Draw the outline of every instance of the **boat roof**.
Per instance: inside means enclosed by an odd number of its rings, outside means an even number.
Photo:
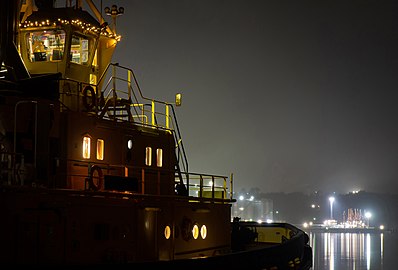
[[[88,12],[81,9],[70,8],[66,8],[46,9],[40,9],[34,12],[29,16],[27,17],[26,21],[35,22],[39,22],[48,20],[54,22],[60,20],[68,20],[66,21],[78,20],[95,27],[100,27],[100,23]]]

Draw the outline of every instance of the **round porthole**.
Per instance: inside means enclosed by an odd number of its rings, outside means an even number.
[[[192,232],[193,238],[196,239],[198,238],[199,234],[199,228],[197,224],[196,223],[193,227]]]
[[[130,138],[127,143],[127,146],[129,150],[131,150],[133,145],[133,142]]]
[[[206,225],[202,225],[201,229],[200,230],[201,235],[202,239],[205,239],[207,236],[207,229]]]
[[[166,239],[169,239],[171,235],[171,230],[170,226],[167,225],[164,230],[164,235]]]

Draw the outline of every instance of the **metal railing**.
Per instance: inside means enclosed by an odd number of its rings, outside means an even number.
[[[187,187],[187,192],[189,196],[200,198],[205,198],[229,200],[233,200],[233,176],[231,173],[230,179],[226,176],[212,175],[208,174],[194,173],[181,172],[181,174]]]
[[[197,173],[181,173],[184,179],[191,181],[186,184],[187,190],[187,194],[184,195],[191,200],[195,198],[207,201],[216,201],[220,202],[233,200],[233,183],[232,174],[231,177]],[[81,159],[79,160],[68,160],[73,166],[82,167],[87,169],[87,173],[83,173],[79,175],[67,175],[67,177],[76,177],[81,179],[86,185],[86,181],[90,176],[91,170],[94,166],[98,166],[107,174],[112,174],[113,171],[118,170],[127,170],[134,173],[135,176],[139,175],[138,182],[138,189],[135,193],[142,195],[146,195],[146,184],[148,180],[152,181],[151,185],[158,188],[155,195],[161,195],[160,186],[162,180],[160,176],[164,174],[164,170],[143,166],[133,166],[94,162]],[[180,178],[176,176],[174,184],[176,187],[180,182]],[[177,196],[182,194],[176,192]]]
[[[98,81],[98,85],[106,78],[107,74],[111,73],[102,90],[105,101],[113,99],[113,104],[117,104],[117,99],[130,101],[130,113],[135,124],[139,124],[150,127],[159,129],[163,129],[173,133],[176,143],[176,152],[180,170],[188,171],[188,163],[181,135],[177,121],[176,115],[173,104],[171,103],[145,97],[142,92],[136,77],[132,69],[120,66],[117,64],[109,64]],[[114,115],[116,115],[116,109],[114,106]],[[124,76],[119,73],[124,71]],[[120,87],[121,82],[125,86]],[[121,117],[117,120],[123,120]]]

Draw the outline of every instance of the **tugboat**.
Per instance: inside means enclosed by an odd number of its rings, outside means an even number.
[[[264,224],[240,221],[239,217],[231,217],[231,206],[233,202],[233,177],[190,172],[174,107],[180,104],[181,96],[177,94],[175,102],[166,102],[144,96],[132,69],[111,62],[113,53],[120,38],[108,25],[93,2],[86,0],[87,10],[83,10],[81,1],[66,1],[65,7],[56,7],[53,0],[4,0],[0,13],[0,61],[1,65],[0,88],[0,265],[64,267],[112,265],[122,267],[148,267],[204,269],[310,269],[312,265],[312,253],[307,234],[296,227],[285,223]],[[124,12],[115,6],[107,12]]]

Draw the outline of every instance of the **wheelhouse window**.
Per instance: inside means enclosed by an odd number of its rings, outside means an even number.
[[[76,35],[72,35],[71,52],[70,51],[71,62],[78,64],[87,65],[89,60],[90,54],[93,44],[93,39],[91,38]]]
[[[96,156],[98,160],[103,160],[104,158],[104,140],[100,139],[97,139],[97,156]]]
[[[28,57],[31,62],[46,61],[58,61],[62,60],[64,54],[65,46],[65,31],[61,30],[41,30],[27,33],[26,36],[27,43]]]
[[[82,155],[84,159],[89,159],[90,157],[90,152],[91,138],[87,136],[85,136],[84,135],[83,140]]]
[[[152,164],[152,148],[150,147],[146,147],[146,152],[145,163],[147,166],[151,166]]]

